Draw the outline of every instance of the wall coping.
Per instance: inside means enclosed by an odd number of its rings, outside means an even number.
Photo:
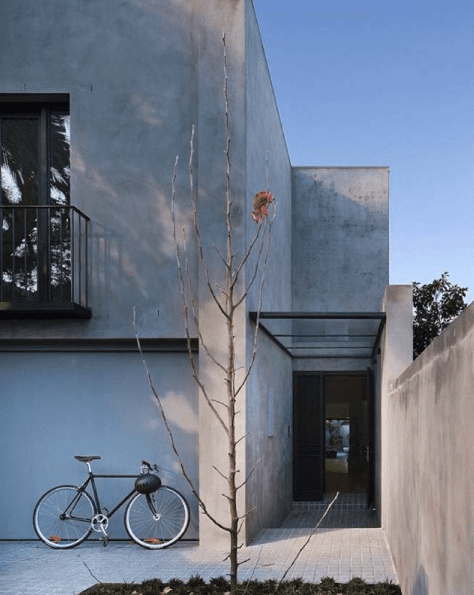
[[[390,393],[406,381],[411,379],[420,372],[422,368],[428,366],[436,359],[455,347],[471,333],[474,333],[474,301],[465,308],[465,309],[416,359],[394,380],[390,384]]]

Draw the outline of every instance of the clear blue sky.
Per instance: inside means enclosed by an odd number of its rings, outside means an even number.
[[[414,281],[429,282],[448,270],[452,282],[469,288],[468,303],[474,299],[474,2],[461,1],[441,2],[436,0],[383,2],[337,0],[331,3],[314,0],[254,0],[255,7],[290,154],[293,165],[386,165],[390,167],[390,283],[405,284]]]

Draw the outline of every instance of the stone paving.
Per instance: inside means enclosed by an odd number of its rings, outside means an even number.
[[[178,578],[185,580],[194,574],[208,581],[211,577],[224,576],[229,572],[228,561],[224,562],[226,553],[222,551],[205,550],[196,543],[182,541],[163,551],[150,551],[128,542],[110,542],[106,549],[97,541],[88,541],[71,550],[56,551],[37,541],[2,541],[0,545],[0,594],[5,595],[74,595],[97,582],[138,582],[157,577],[163,580]],[[375,527],[337,528],[338,508],[331,512],[324,520],[328,522],[329,528],[320,528],[311,535],[312,529],[322,513],[317,507],[305,512],[297,507],[280,528],[265,529],[250,546],[241,550],[241,559],[250,558],[249,562],[241,567],[239,578],[244,581],[251,578],[261,580],[280,579],[310,535],[309,541],[287,575],[286,579],[299,578],[311,582],[319,582],[322,577],[329,576],[340,582],[346,582],[357,575],[370,583],[388,580],[397,581],[383,529]],[[344,522],[350,521],[350,512],[341,506],[339,510],[344,511]],[[354,509],[352,517],[361,520],[363,513]]]

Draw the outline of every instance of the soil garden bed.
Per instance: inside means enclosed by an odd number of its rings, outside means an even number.
[[[299,579],[283,582],[278,586],[277,581],[269,580],[264,582],[254,581],[242,582],[239,586],[239,595],[402,595],[399,586],[389,582],[369,584],[358,578],[353,579],[347,583],[337,583],[334,579],[326,577],[319,584],[306,583]],[[208,583],[196,575],[185,582],[178,579],[173,579],[167,582],[163,582],[158,579],[147,580],[140,584],[120,583],[98,583],[78,595],[230,595],[230,586],[228,581],[223,577],[211,579]]]

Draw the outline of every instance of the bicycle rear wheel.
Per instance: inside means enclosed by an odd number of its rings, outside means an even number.
[[[188,528],[190,517],[189,507],[185,499],[178,491],[162,485],[158,490],[151,494],[138,494],[129,502],[125,514],[125,526],[128,533],[133,540],[141,546],[150,549],[162,549],[171,545],[180,539]]]
[[[92,533],[91,521],[95,513],[95,507],[92,498],[85,492],[80,492],[76,486],[63,485],[53,488],[44,494],[37,503],[33,515],[33,523],[36,534],[48,546],[58,549],[65,549],[75,547],[84,541]]]

